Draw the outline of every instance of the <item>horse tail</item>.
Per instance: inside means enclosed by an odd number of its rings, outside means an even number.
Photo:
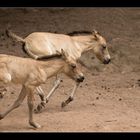
[[[22,38],[17,35],[8,29],[6,29],[6,35],[11,38],[18,42],[20,42],[24,44],[27,42]]]

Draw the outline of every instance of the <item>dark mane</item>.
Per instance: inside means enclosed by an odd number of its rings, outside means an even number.
[[[62,55],[58,54],[54,54],[54,55],[40,56],[42,57],[37,58],[37,60],[44,61],[49,60],[62,58]]]
[[[85,35],[91,35],[92,33],[92,31],[72,31],[74,32],[67,33],[67,35],[72,36]]]

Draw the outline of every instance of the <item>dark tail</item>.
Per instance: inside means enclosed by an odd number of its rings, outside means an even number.
[[[14,40],[18,42],[20,42],[24,44],[26,43],[24,39],[18,36],[8,29],[6,29],[6,35]]]

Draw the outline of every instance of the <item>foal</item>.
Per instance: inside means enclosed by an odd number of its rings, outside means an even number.
[[[8,55],[1,54],[0,57],[0,85],[4,86],[9,84],[11,83],[20,84],[22,85],[22,89],[17,99],[14,103],[8,110],[3,113],[0,114],[0,119],[2,119],[10,112],[14,109],[20,106],[26,96],[27,96],[27,99],[29,111],[29,124],[35,128],[39,128],[41,126],[35,122],[33,118],[34,97],[35,89],[42,84],[45,84],[46,80],[53,76],[54,76],[59,73],[63,73],[70,77],[72,79],[78,84],[84,80],[84,76],[82,72],[79,69],[76,62],[67,60],[67,56],[63,50],[60,50],[63,52],[61,52],[63,59],[61,58],[54,58],[47,61],[37,61],[30,58],[24,58]]]

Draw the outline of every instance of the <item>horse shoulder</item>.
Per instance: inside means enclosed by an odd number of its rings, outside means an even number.
[[[5,63],[0,63],[0,81],[4,83],[7,83],[11,81],[12,79],[11,74],[9,73]]]
[[[47,79],[47,72],[43,69],[45,68],[39,67],[38,69],[38,73],[37,76],[38,74],[38,79],[41,83],[45,83]]]

